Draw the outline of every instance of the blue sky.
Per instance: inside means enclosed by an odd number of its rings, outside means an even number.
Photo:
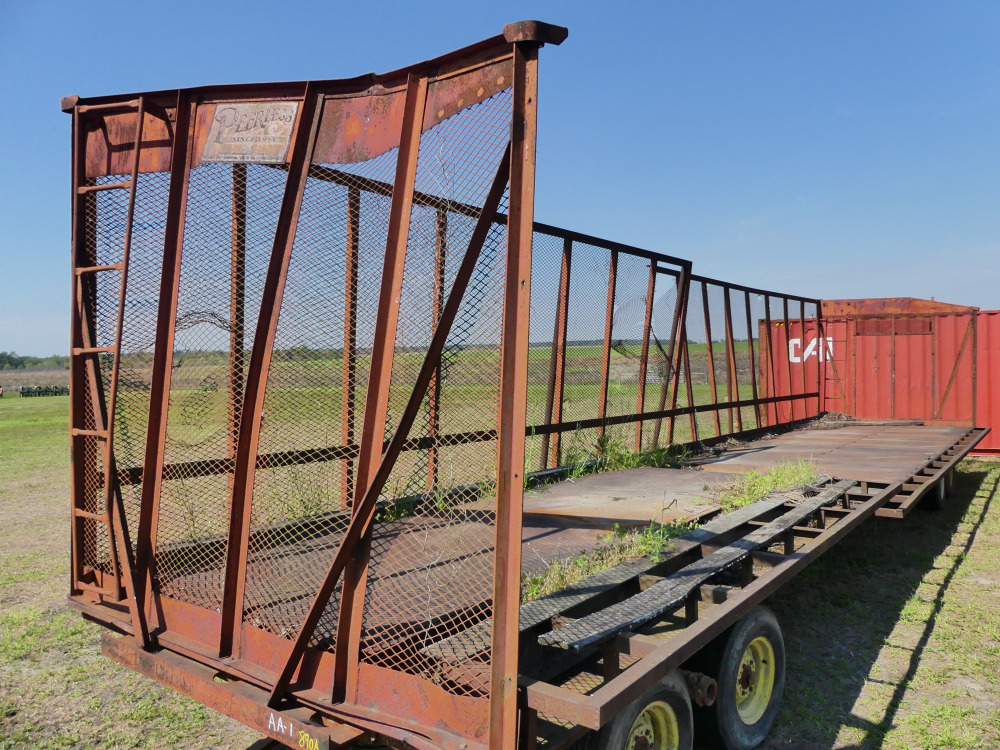
[[[69,344],[69,117],[58,110],[60,96],[89,96],[219,83],[337,78],[391,70],[493,35],[507,22],[533,17],[570,27],[570,38],[542,52],[536,219],[691,259],[698,273],[756,286],[820,297],[918,296],[996,309],[1000,302],[1000,6],[991,2],[680,2],[599,4],[550,2],[326,3],[281,2],[61,3],[0,3],[0,306],[0,349],[38,355],[65,352]]]

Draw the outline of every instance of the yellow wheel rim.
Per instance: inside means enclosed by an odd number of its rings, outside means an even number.
[[[740,718],[746,725],[751,725],[760,720],[770,703],[774,688],[775,678],[775,658],[773,646],[767,637],[761,636],[751,641],[743,655],[736,678],[736,703]]]
[[[669,704],[663,701],[654,701],[647,706],[636,719],[631,729],[624,750],[679,750],[680,744],[680,735],[678,719],[674,710]]]

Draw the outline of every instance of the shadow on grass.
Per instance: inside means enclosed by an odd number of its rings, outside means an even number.
[[[999,480],[983,470],[956,472],[952,493],[942,511],[933,513],[919,510],[901,521],[877,518],[863,526],[777,593],[769,603],[782,624],[786,642],[788,673],[782,712],[764,748],[832,748],[843,728],[853,728],[853,737],[843,748],[878,748],[895,721],[903,697],[913,681],[953,579],[989,510]],[[854,714],[855,704],[866,683],[880,683],[872,668],[900,620],[912,621],[919,634],[916,643],[910,651],[904,675],[882,683],[889,697],[880,699],[882,716],[875,722]],[[952,541],[979,491],[987,495],[982,510],[970,520],[972,529],[959,550]],[[921,585],[937,587],[933,600],[915,617],[906,609]],[[936,569],[944,575],[931,575]]]

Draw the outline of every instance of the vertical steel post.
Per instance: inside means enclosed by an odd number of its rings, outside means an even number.
[[[726,341],[728,378],[727,383],[727,393],[729,401],[740,400],[737,364],[736,359],[731,307],[730,290],[729,285],[723,285]],[[741,408],[735,407],[736,431],[743,432]],[[729,408],[730,433],[733,431],[733,408]]]
[[[71,209],[72,213],[71,262],[71,314],[70,351],[83,347],[82,283],[76,272],[76,268],[93,266],[94,262],[87,254],[86,231],[87,213],[83,202],[93,200],[93,194],[81,198],[77,190],[85,178],[86,136],[81,116],[74,106],[72,125],[72,144]],[[86,488],[85,467],[92,459],[87,448],[87,437],[73,431],[84,427],[84,411],[85,374],[78,357],[70,357],[70,376],[71,390],[70,409],[72,473],[71,490],[71,502],[74,509],[83,507]],[[83,518],[74,514],[71,526],[71,595],[78,593],[76,585],[82,573],[82,547],[85,538]]]
[[[357,365],[357,305],[359,270],[360,213],[361,207],[360,189],[352,185],[348,187],[347,220],[347,234],[345,252],[345,275],[344,336],[342,355],[342,402],[341,406],[342,422],[341,443],[347,449],[354,447],[355,437],[356,390],[355,381]],[[353,492],[355,485],[355,457],[346,457],[343,462],[341,474],[341,508],[346,509],[353,501]]]
[[[680,286],[678,296],[678,306],[676,342],[672,348],[674,355],[672,362],[673,375],[671,385],[671,411],[676,410],[679,393],[681,366],[682,346],[686,345],[687,337],[686,323],[688,302],[691,279],[691,267],[689,265],[681,269],[678,279]],[[672,414],[668,419],[668,442],[673,443],[675,418]],[[658,434],[653,439],[658,446]]]
[[[437,443],[440,431],[440,408],[441,362],[440,357],[428,390],[428,416],[429,420],[428,433],[430,444],[427,455],[428,462],[427,473],[427,493],[434,493],[438,479],[438,454]],[[447,243],[447,212],[439,208],[436,215],[435,263],[434,288],[432,306],[432,324],[436,327],[440,319],[445,281],[445,270]]]
[[[138,608],[134,593],[132,550],[125,532],[126,519],[123,512],[117,512],[117,506],[120,502],[120,488],[114,451],[114,433],[126,300],[127,293],[136,196],[138,188],[141,145],[145,115],[145,97],[140,97],[136,113],[137,118],[130,174],[129,194],[122,253],[118,303],[116,312],[112,371],[110,375],[108,400],[106,407],[106,437],[104,443],[105,495],[105,511],[108,521],[112,557],[115,567],[115,595],[120,598],[123,578],[130,611],[135,629],[144,643],[148,639],[144,614]],[[121,565],[118,554],[125,557],[125,565]],[[115,536],[122,550],[116,552]]]
[[[546,425],[561,424],[562,418],[568,314],[569,284],[571,268],[572,239],[564,238],[557,305],[554,328],[548,393],[546,407]],[[557,466],[561,463],[561,432],[556,432],[551,435],[551,456],[549,456],[550,442],[550,433],[543,434],[539,470]]]
[[[817,369],[817,392],[820,394],[818,400],[818,409],[820,414],[825,413],[826,409],[826,364],[829,354],[822,315],[821,302],[817,301],[814,305],[816,314],[816,335],[818,340]]]
[[[382,458],[400,302],[420,140],[428,85],[427,78],[410,75],[408,79],[391,207],[374,340],[366,398],[353,509],[357,514],[359,502],[367,491]],[[339,614],[332,696],[335,702],[356,697],[361,631],[370,537],[367,533],[345,573]]]
[[[599,452],[601,448],[601,440],[606,432],[603,422],[607,415],[607,406],[609,379],[610,375],[611,343],[613,331],[613,323],[616,289],[618,258],[618,250],[611,250],[609,266],[609,277],[606,304],[606,315],[602,357],[602,366],[598,410],[602,424],[597,428]]]
[[[703,313],[704,317],[707,353],[709,385],[711,390],[712,403],[717,406],[718,398],[712,335],[710,319],[710,310],[708,294],[708,283],[703,281],[702,288]],[[721,437],[722,433],[719,412],[717,407],[713,412],[716,437]]]
[[[766,375],[766,381],[769,387],[765,390],[768,396],[777,396],[777,390],[776,374],[774,364],[774,349],[772,339],[773,335],[770,311],[771,296],[765,293],[764,298],[767,369],[766,373],[762,370],[762,375]],[[772,402],[766,407],[767,422],[768,426],[778,423],[778,402]]]
[[[794,393],[792,378],[791,346],[789,306],[787,297],[782,298],[785,334],[785,347],[784,358],[786,362],[787,377],[789,396]],[[795,412],[796,401],[791,399],[788,403],[789,407],[789,421],[793,421],[796,419]]]
[[[687,335],[687,330],[685,324],[685,336],[683,340],[683,350],[686,385],[689,420],[690,436],[692,441],[698,441],[699,439],[693,392],[692,375],[689,352],[690,345]],[[671,442],[673,442],[673,437],[671,434]]]
[[[691,264],[682,267],[677,276],[677,291],[675,299],[675,308],[672,323],[670,344],[668,349],[667,366],[668,370],[664,375],[658,406],[658,411],[665,410],[667,394],[673,384],[674,393],[672,401],[676,405],[676,382],[678,378],[678,367],[679,349],[677,345],[678,337],[678,330],[682,314],[686,308],[688,290],[690,283]],[[662,423],[662,418],[657,418],[654,426],[653,443],[654,447],[659,447],[659,440]]]
[[[230,351],[228,380],[229,388],[227,422],[228,426],[227,445],[227,454],[234,467],[237,447],[238,405],[242,400],[244,361],[245,309],[247,170],[246,164],[234,164],[232,173],[233,179],[231,202],[231,214],[230,313],[229,317],[230,335]],[[231,491],[235,476],[232,467],[228,478]]]
[[[761,405],[759,401],[759,397],[756,373],[756,361],[753,340],[752,315],[751,312],[751,299],[749,291],[745,291],[745,304],[746,322],[750,373],[752,396],[754,403],[754,407],[756,427],[762,426],[761,411]]]
[[[221,657],[239,656],[249,537],[261,419],[281,304],[309,168],[323,110],[323,95],[307,83],[292,144],[288,172],[274,236],[249,363],[236,454],[234,489],[230,511],[219,651]]]
[[[504,303],[496,520],[496,536],[491,653],[489,750],[515,750],[517,734],[517,693],[523,485],[531,261],[537,117],[537,60],[539,43],[517,42],[514,46],[513,105],[510,187],[510,211],[508,217],[508,250]]]
[[[636,415],[641,417],[644,411],[645,391],[648,368],[648,356],[651,331],[657,264],[655,260],[650,260],[650,272],[647,287],[643,334],[640,356]],[[642,436],[644,423],[641,418],[636,422],[634,444],[636,452],[642,452]]]
[[[807,392],[806,379],[806,339],[805,316],[805,303],[802,299],[798,300],[801,344],[800,371],[802,387],[802,393]],[[803,418],[808,417],[808,411],[807,400],[803,399],[801,403],[803,408]]]
[[[154,616],[145,597],[146,590],[152,593],[151,570],[155,556],[163,475],[164,457],[175,334],[188,188],[188,178],[194,140],[189,138],[189,130],[195,119],[197,104],[185,95],[178,93],[170,165],[170,177],[164,235],[164,247],[157,313],[157,328],[155,340],[142,479],[136,561],[136,594],[139,606]]]

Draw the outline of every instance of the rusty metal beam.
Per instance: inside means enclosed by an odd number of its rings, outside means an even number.
[[[704,321],[705,325],[706,343],[708,366],[709,383],[713,405],[718,404],[718,396],[716,378],[711,326],[711,317],[708,294],[708,282],[701,282]],[[716,408],[713,413],[716,437],[720,437],[722,433],[719,412]]]
[[[425,77],[410,76],[407,85],[383,270],[366,399],[354,500],[355,514],[360,500],[368,491],[382,457],[387,417],[402,285],[412,208],[412,201],[428,83]],[[366,537],[346,572],[342,591],[335,650],[336,657],[333,684],[334,701],[356,698],[360,641],[368,566],[368,542]]]
[[[548,391],[544,420],[545,424],[560,423],[562,418],[568,315],[569,284],[573,240],[566,238],[563,242],[563,246],[557,304],[554,327]],[[547,433],[542,436],[539,470],[544,470],[550,466],[558,466],[561,459],[561,436],[557,434],[551,445],[551,457],[549,456],[550,446],[550,437]]]
[[[755,403],[755,413],[756,429],[762,425],[761,412],[761,408],[758,402],[759,397],[756,373],[756,360],[753,341],[753,330],[751,308],[751,300],[749,292],[744,292],[746,325],[747,333],[749,363],[752,397]],[[817,382],[817,392],[820,392],[820,384]]]
[[[648,369],[648,357],[652,323],[653,305],[657,272],[657,265],[655,261],[650,261],[650,272],[647,287],[643,332],[643,336],[640,354],[639,373],[637,400],[637,414],[643,414],[645,407],[645,392]],[[636,452],[642,452],[642,434],[643,426],[642,422],[637,422],[634,441],[634,448]]]
[[[176,324],[176,318],[188,188],[188,178],[193,140],[189,139],[190,127],[195,118],[197,103],[178,92],[171,156],[170,177],[164,235],[164,247],[157,313],[157,328],[155,340],[142,479],[136,560],[136,595],[141,608],[149,609],[145,596],[146,590],[153,594],[151,572],[155,555],[164,462],[164,453]]]
[[[322,112],[322,94],[311,85],[306,85],[291,150],[290,165],[278,217],[247,374],[234,471],[234,488],[230,510],[219,648],[220,656],[238,655],[240,646],[238,635],[242,621],[242,607],[246,581],[247,544],[252,518],[252,504],[261,419],[279,314],[304,191]]]
[[[357,306],[359,275],[359,258],[361,191],[355,186],[348,186],[347,237],[345,252],[345,283],[344,332],[342,360],[342,392],[341,415],[342,421],[341,440],[343,446],[353,446],[355,438],[356,390],[355,386],[357,351]],[[348,508],[353,501],[353,492],[355,485],[355,455],[344,459],[341,474],[341,508]]]
[[[503,324],[498,460],[493,612],[490,670],[490,724],[488,745],[491,750],[515,750],[517,731],[517,689],[520,589],[521,566],[522,502],[525,440],[522,432],[526,413],[531,263],[537,117],[537,66],[538,46],[530,43],[517,43],[514,48],[514,77],[510,180],[510,205]],[[613,251],[611,291],[612,296],[617,253]]]
[[[437,369],[431,381],[428,392],[428,434],[431,444],[427,452],[427,492],[434,492],[438,481],[438,443],[440,436],[440,404],[441,362],[439,358]],[[434,284],[432,306],[432,323],[435,327],[439,321],[444,292],[447,244],[448,213],[440,209],[436,214]]]

